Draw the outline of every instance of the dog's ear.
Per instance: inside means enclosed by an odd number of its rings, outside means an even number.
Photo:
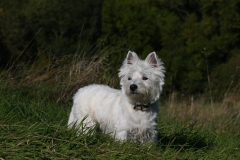
[[[157,52],[151,52],[153,53],[148,53],[150,54],[146,57],[145,61],[151,65],[151,66],[155,68],[159,66],[160,61],[157,56],[156,53]]]
[[[135,52],[128,51],[128,53],[126,59],[126,63],[132,65],[135,60],[136,62],[137,58],[138,60],[139,58]]]

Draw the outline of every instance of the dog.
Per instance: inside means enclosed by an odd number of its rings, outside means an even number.
[[[73,98],[74,102],[69,118],[68,123],[69,128],[75,127],[81,123],[83,123],[85,128],[92,128],[98,124],[99,129],[109,134],[117,140],[126,141],[128,140],[134,142],[140,143],[140,144],[152,142],[157,142],[158,138],[158,133],[157,120],[159,109],[158,104],[158,100],[162,91],[162,86],[164,85],[165,69],[161,60],[157,56],[155,52],[149,53],[145,60],[141,60],[135,52],[129,51],[119,71],[121,90],[117,90],[104,85],[93,84],[79,89]]]

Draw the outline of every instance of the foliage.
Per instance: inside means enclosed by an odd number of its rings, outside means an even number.
[[[114,53],[110,55],[108,63],[113,66],[109,73],[112,74],[119,68],[128,50],[134,50],[144,58],[149,52],[156,51],[166,67],[166,84],[164,89],[164,93],[179,92],[185,94],[192,94],[205,92],[220,84],[210,84],[209,80],[211,76],[211,83],[218,83],[216,78],[221,76],[218,68],[226,63],[230,63],[230,59],[240,54],[240,38],[239,31],[240,27],[239,1],[235,0],[230,3],[226,1],[213,1],[201,0],[197,1],[183,0],[178,1],[172,0],[158,0],[154,1],[146,0],[96,0],[78,0],[62,1],[54,0],[50,1],[44,0],[24,0],[20,1],[14,0],[10,1],[6,0],[1,0],[0,5],[0,45],[1,53],[0,62],[0,67],[5,67],[12,63],[19,62],[30,63],[34,62],[43,65],[48,65],[44,62],[51,60],[54,57],[73,54],[85,55],[90,57],[102,52],[107,46],[115,47]],[[223,84],[222,91],[228,90]],[[228,77],[232,75],[228,72],[226,72]],[[233,83],[233,87],[238,83]]]
[[[240,55],[235,55],[237,56],[233,56],[229,61],[218,66],[216,68],[213,72],[211,76],[211,78],[215,81],[210,85],[216,85],[214,86],[210,86],[213,88],[221,88],[220,91],[215,89],[214,92],[216,92],[216,95],[218,95],[219,99],[224,98],[222,97],[227,96],[234,93],[236,96],[239,95],[240,85]]]
[[[153,50],[155,50],[162,59],[165,64],[167,72],[166,87],[165,91],[170,92],[176,90],[185,93],[191,92],[196,93],[205,91],[207,84],[207,78],[214,68],[220,64],[225,62],[234,55],[239,53],[239,21],[240,16],[238,12],[238,4],[237,0],[230,4],[224,1],[172,1],[149,1],[145,0],[137,1],[133,0],[127,1],[118,1],[112,0],[104,2],[102,13],[102,26],[103,36],[106,36],[109,42],[107,43],[119,43],[124,46],[131,48],[144,55]]]
[[[27,0],[23,1],[1,1],[1,14],[0,23],[2,24],[1,29],[1,39],[3,44],[7,44],[8,49],[11,50],[12,54],[16,56],[20,56],[27,61],[40,57],[41,58],[44,56],[48,58],[48,56],[61,56],[67,54],[74,54],[84,47],[87,49],[95,45],[96,40],[99,35],[99,27],[101,24],[99,15],[101,11],[101,0],[96,1],[88,0],[80,0],[61,1],[55,0],[51,1],[43,0]]]

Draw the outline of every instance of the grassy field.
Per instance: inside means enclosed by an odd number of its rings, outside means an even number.
[[[230,95],[220,102],[208,103],[203,96],[198,98],[192,97],[184,98],[175,100],[174,94],[168,99],[161,103],[161,110],[159,118],[159,140],[158,144],[149,144],[141,146],[128,142],[123,143],[115,141],[107,135],[94,132],[94,128],[89,134],[76,137],[76,130],[67,130],[67,121],[72,104],[71,99],[74,92],[80,87],[93,82],[109,84],[111,86],[117,86],[117,78],[109,78],[107,67],[103,58],[94,59],[96,58],[72,61],[71,64],[63,65],[65,60],[59,60],[59,67],[52,64],[42,67],[36,67],[28,69],[23,67],[19,67],[13,71],[5,71],[0,74],[0,159],[104,159],[227,159],[231,160],[236,159],[240,159],[240,102],[234,95]]]

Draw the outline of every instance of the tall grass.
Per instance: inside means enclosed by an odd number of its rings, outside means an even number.
[[[66,56],[64,57],[50,61],[44,65],[32,65],[32,67],[18,66],[13,66],[11,69],[0,73],[0,159],[240,159],[240,120],[239,111],[240,107],[239,100],[233,95],[229,94],[223,101],[209,104],[204,95],[197,97],[189,96],[189,98],[175,99],[173,93],[168,100],[160,100],[160,104],[161,110],[159,118],[159,140],[158,144],[149,144],[141,146],[130,142],[120,142],[116,141],[107,135],[96,132],[92,134],[81,135],[77,137],[75,129],[67,130],[67,121],[72,103],[71,98],[78,88],[91,83],[103,83],[112,86],[118,86],[117,73],[113,75],[109,72],[112,67],[108,65],[107,56],[98,56],[90,58],[74,56]]]

